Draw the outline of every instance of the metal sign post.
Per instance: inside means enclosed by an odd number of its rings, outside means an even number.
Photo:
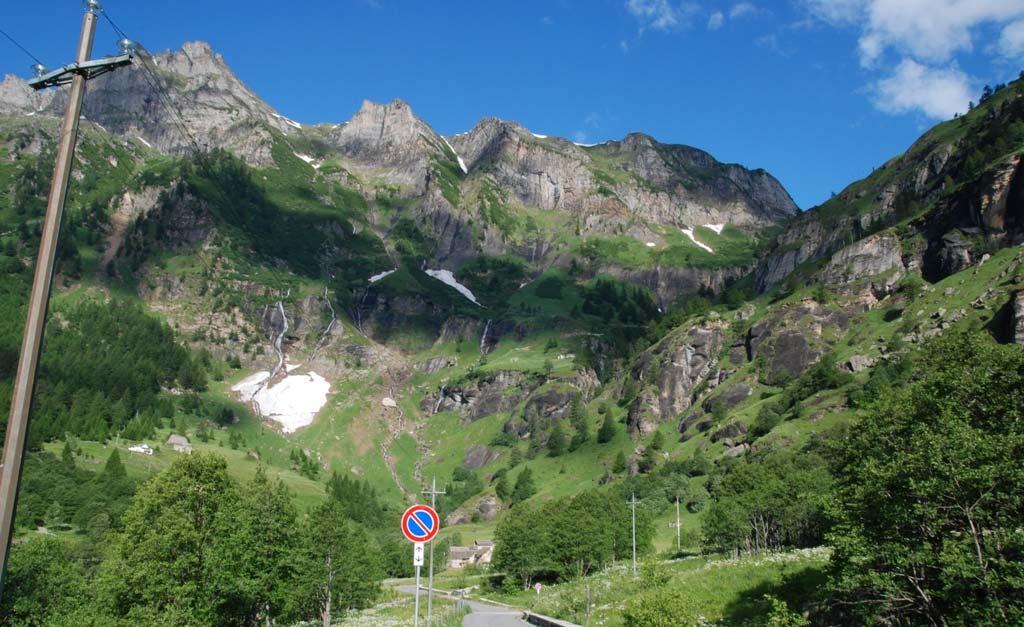
[[[415,593],[414,616],[414,627],[418,627],[419,619],[419,601],[421,568],[424,562],[424,544],[432,540],[436,535],[440,526],[439,518],[436,512],[432,507],[425,505],[413,505],[405,511],[401,519],[401,531],[406,538],[414,544],[413,563],[415,570]]]
[[[420,577],[421,568],[424,562],[424,545],[421,541],[414,543],[413,563],[415,568],[416,577],[415,590],[414,619],[414,627],[418,626],[419,618]]]

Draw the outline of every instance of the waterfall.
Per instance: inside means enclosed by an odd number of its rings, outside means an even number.
[[[274,341],[274,348],[278,356],[278,364],[272,372],[268,380],[272,379],[284,366],[285,360],[285,356],[282,347],[283,339],[289,327],[282,301],[278,301],[277,307],[282,318],[283,324],[282,330],[276,337]]]
[[[439,394],[438,399],[434,407],[432,414],[436,414],[438,411],[445,397],[446,385],[442,385]]]
[[[323,332],[316,346],[309,359],[311,361],[314,359],[319,351],[323,346],[336,323],[336,312],[328,296],[328,290],[326,286],[324,288],[324,299],[331,313],[331,320]]]
[[[370,290],[369,286],[363,290],[364,292],[356,308],[356,325],[361,334],[363,333],[362,320],[362,310],[366,299]]]
[[[288,329],[288,321],[281,301],[278,301],[276,306],[280,312],[283,323],[283,328],[274,338],[272,335],[272,345],[278,357],[278,364],[270,373],[268,377],[256,388],[250,397],[250,401],[257,416],[262,417],[261,407],[256,399],[260,392],[268,387],[276,374],[284,367],[285,357],[282,346],[283,338]],[[265,306],[264,317],[269,310],[269,306]]]
[[[491,325],[491,320],[487,320],[480,340],[479,349],[482,356],[487,354],[486,342],[489,329]]]

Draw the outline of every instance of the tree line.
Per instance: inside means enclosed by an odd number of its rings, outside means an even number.
[[[326,625],[344,611],[368,606],[378,597],[387,568],[376,535],[350,515],[354,512],[346,496],[357,492],[335,492],[306,514],[299,514],[292,502],[292,495],[281,481],[272,481],[261,469],[249,483],[240,483],[229,477],[223,457],[199,454],[180,458],[138,490],[115,526],[90,525],[87,533],[37,536],[14,546],[0,614],[0,625],[68,624],[145,625],[215,624],[242,625],[275,622],[319,621]],[[124,472],[114,452],[106,470],[96,479],[97,485],[106,485]]]

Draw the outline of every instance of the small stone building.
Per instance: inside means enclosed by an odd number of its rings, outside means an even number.
[[[479,564],[490,564],[492,560],[495,543],[493,541],[487,540],[478,541],[471,546],[464,547],[456,546],[451,547],[449,551],[449,565],[451,568],[460,569],[468,565]]]
[[[188,439],[183,436],[175,434],[172,434],[168,439],[166,443],[168,446],[172,447],[175,452],[186,454],[191,454],[193,450],[192,446],[189,442]]]

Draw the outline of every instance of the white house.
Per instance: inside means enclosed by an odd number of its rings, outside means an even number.
[[[142,443],[137,445],[129,446],[128,450],[129,452],[147,455],[153,455],[154,453],[153,449],[147,444]]]

